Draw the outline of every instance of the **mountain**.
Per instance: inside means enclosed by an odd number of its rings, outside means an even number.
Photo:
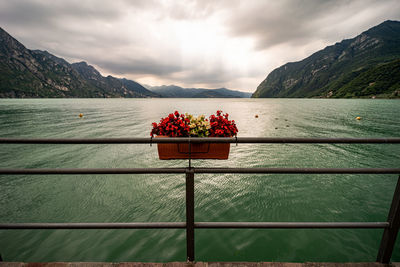
[[[126,97],[158,97],[160,96],[148,90],[138,83],[124,78],[123,79],[119,79],[109,75],[110,76],[105,77],[100,74],[93,66],[89,65],[85,62],[80,62],[71,64],[72,68],[76,70],[90,85],[100,89],[104,91],[107,91],[114,95]]]
[[[399,77],[400,73],[399,65],[400,53],[400,21],[385,21],[352,39],[348,39],[327,47],[298,62],[288,63],[272,71],[258,87],[252,97],[343,97],[347,98],[356,97],[400,97]]]
[[[242,92],[228,89],[224,88],[213,89],[195,88],[184,88],[174,85],[170,85],[168,86],[164,85],[162,86],[158,86],[148,87],[148,89],[158,94],[162,97],[171,98],[249,98],[251,95],[251,93]]]
[[[88,65],[84,62],[70,64],[63,59],[55,56],[46,51],[34,50],[29,50],[0,27],[0,97],[18,97],[22,98],[27,97],[158,97],[158,95],[149,91],[139,84],[135,82],[124,79],[118,79],[111,76],[104,77],[93,67]]]

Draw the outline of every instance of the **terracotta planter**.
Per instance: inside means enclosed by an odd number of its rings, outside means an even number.
[[[228,159],[230,148],[230,143],[191,143],[191,159]],[[157,143],[158,149],[159,159],[163,160],[180,159],[189,159],[189,144],[185,143],[173,143],[169,144],[167,143],[163,144]],[[169,137],[159,136],[156,138],[167,138]]]

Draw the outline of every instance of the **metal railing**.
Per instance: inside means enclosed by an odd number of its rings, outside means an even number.
[[[400,168],[197,168],[191,167],[191,160],[189,156],[189,167],[185,168],[100,168],[68,169],[63,168],[49,169],[44,168],[36,169],[0,169],[0,175],[44,175],[55,174],[59,175],[82,174],[167,174],[180,173],[186,175],[186,222],[153,222],[111,223],[0,223],[0,229],[160,229],[186,229],[187,260],[191,262],[195,260],[195,229],[208,228],[225,228],[278,229],[333,228],[380,228],[384,229],[376,262],[389,264],[400,226],[400,175],[397,182],[388,217],[387,222],[194,222],[194,177],[195,173],[209,174],[214,173],[276,174],[400,174]],[[42,139],[0,138],[0,143],[5,144],[143,144],[164,143],[188,143],[190,148],[193,143],[242,143],[313,144],[400,144],[400,138],[259,138],[255,137],[225,138],[110,138],[80,139]]]

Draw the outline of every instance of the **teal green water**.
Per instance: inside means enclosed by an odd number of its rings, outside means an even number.
[[[239,136],[268,137],[400,137],[400,102],[396,100],[258,99],[28,99],[2,99],[0,103],[0,137],[84,138],[105,137],[148,137],[152,123],[174,110],[196,114],[210,114],[220,108],[238,122]],[[386,220],[397,179],[397,175],[261,175],[195,175],[195,221],[315,221],[319,222],[332,221],[372,222]],[[184,175],[120,175],[10,176],[2,175],[0,179],[0,222],[163,222],[185,221]],[[5,261],[165,261],[185,261],[185,230],[0,230],[0,253]],[[375,261],[383,230],[358,229],[327,230],[215,230],[197,229],[196,234],[196,261]],[[193,166],[254,167],[400,167],[400,145],[310,145],[259,145],[241,144],[232,146],[229,161],[194,161]],[[157,155],[156,146],[142,145],[31,145],[1,144],[0,149],[0,168],[74,168],[173,167],[187,167],[187,161],[159,161]],[[400,262],[400,243],[398,239],[392,260]],[[77,116],[83,112],[83,119]]]

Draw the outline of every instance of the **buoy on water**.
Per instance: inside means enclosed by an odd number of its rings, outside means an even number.
[[[83,116],[82,112],[81,114],[80,112],[79,117],[82,118]]]
[[[255,118],[258,118],[258,114],[257,115],[256,113]]]
[[[361,120],[361,117],[356,117],[357,120]]]

